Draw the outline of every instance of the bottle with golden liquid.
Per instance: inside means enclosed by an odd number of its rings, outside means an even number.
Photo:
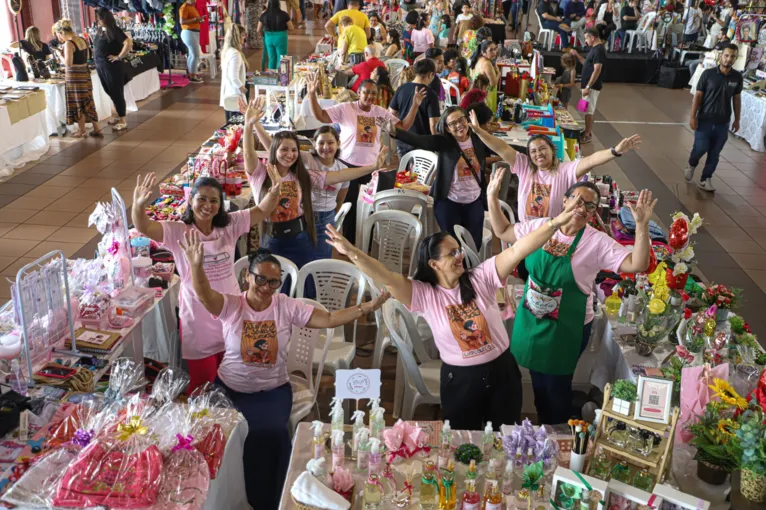
[[[483,499],[482,510],[502,510],[503,506],[503,499],[502,495],[498,489],[498,483],[497,479],[491,479],[488,484],[489,488]]]
[[[442,470],[442,475],[441,480],[440,491],[439,510],[455,510],[456,506],[456,491],[454,467],[454,462],[450,459],[448,462],[447,467]]]
[[[426,471],[422,476],[420,488],[420,510],[437,510],[439,502],[439,485],[432,472]]]
[[[377,474],[370,474],[368,479],[365,484],[363,495],[363,510],[379,510],[381,506],[383,494],[382,488]]]

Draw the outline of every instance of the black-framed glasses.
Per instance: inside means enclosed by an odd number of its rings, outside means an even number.
[[[262,287],[268,284],[271,289],[279,289],[282,285],[282,279],[269,279],[261,275],[251,273],[254,277],[256,286]]]
[[[580,197],[578,203],[583,205],[586,210],[586,211],[591,212],[595,211],[598,207],[598,203],[587,201],[581,198]]]
[[[451,129],[454,129],[462,125],[467,125],[468,121],[467,117],[463,116],[458,119],[454,121],[450,122],[447,123],[447,127]]]

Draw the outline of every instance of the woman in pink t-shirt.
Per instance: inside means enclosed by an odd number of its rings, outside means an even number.
[[[363,271],[376,284],[385,285],[392,295],[410,310],[421,314],[430,327],[442,361],[440,391],[443,419],[449,419],[455,429],[480,430],[488,420],[497,428],[504,424],[519,423],[521,408],[521,378],[515,359],[508,349],[509,341],[496,297],[498,289],[505,289],[507,277],[520,260],[543,245],[558,228],[570,220],[575,208],[574,202],[567,210],[506,250],[468,271],[465,266],[465,255],[457,241],[448,233],[440,232],[425,238],[419,245],[417,268],[412,279],[391,271],[378,261],[353,246],[332,227],[328,227],[329,242]]]
[[[156,181],[153,173],[148,173],[143,180],[138,176],[133,199],[132,220],[137,230],[149,238],[167,247],[173,254],[177,270],[180,277],[180,326],[182,357],[187,361],[190,375],[189,393],[206,382],[213,382],[224,350],[223,335],[220,323],[210,318],[191,289],[190,273],[178,243],[186,231],[198,231],[205,249],[204,269],[214,289],[223,292],[238,293],[239,287],[234,271],[235,246],[239,237],[250,230],[251,224],[263,221],[275,207],[281,184],[278,174],[272,172],[272,184],[268,194],[258,206],[246,210],[228,213],[223,206],[223,189],[216,179],[206,177],[198,178],[191,189],[190,199],[181,221],[151,221],[144,211],[150,202]]]
[[[592,289],[597,273],[603,269],[618,273],[636,273],[648,269],[651,249],[648,226],[656,202],[647,190],[641,192],[636,206],[628,204],[636,222],[636,241],[632,252],[605,234],[587,224],[596,212],[600,199],[598,188],[591,182],[576,182],[565,192],[562,207],[568,209],[574,206],[574,214],[545,245],[528,255],[525,262],[529,273],[522,300],[515,317],[511,350],[520,365],[530,370],[538,415],[541,423],[553,425],[565,422],[580,411],[572,409],[572,379],[580,356],[589,341],[593,317]],[[511,225],[500,207],[498,195],[504,172],[500,170],[492,178],[488,191],[490,217],[495,234],[505,242],[516,243],[550,220],[543,218]]]
[[[243,458],[248,501],[253,508],[278,509],[280,496],[285,480],[291,448],[288,426],[292,405],[292,391],[286,364],[292,327],[333,328],[347,324],[375,311],[389,298],[388,292],[373,301],[334,312],[322,311],[298,299],[291,298],[278,292],[282,284],[280,262],[266,250],[261,249],[249,255],[248,291],[229,293],[214,290],[203,266],[207,257],[198,232],[191,230],[183,234],[182,247],[189,267],[194,291],[205,308],[202,313],[222,326],[226,349],[215,382],[222,386],[236,407],[247,418],[248,435],[245,441]]]
[[[411,39],[413,46],[413,58],[416,58],[425,52],[430,48],[434,48],[434,35],[427,25],[426,19],[427,15],[426,13],[419,15],[416,23],[413,27],[411,33]]]
[[[555,145],[547,135],[533,135],[527,143],[527,155],[520,153],[498,138],[481,128],[477,119],[472,114],[471,123],[473,130],[485,144],[511,166],[511,172],[519,177],[517,220],[521,222],[536,218],[555,217],[562,209],[564,193],[570,186],[579,180],[591,170],[639,147],[641,140],[638,134],[624,139],[613,148],[600,151],[581,159],[571,162],[558,161]]]

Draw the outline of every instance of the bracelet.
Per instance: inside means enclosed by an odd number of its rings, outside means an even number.
[[[362,316],[366,315],[366,314],[363,309],[361,304],[357,306],[357,307],[361,315]]]
[[[611,147],[610,150],[612,155],[616,157],[622,157],[623,154],[616,151],[615,147]]]
[[[558,230],[558,227],[555,226],[552,220],[553,219],[549,219],[547,223],[547,226],[554,232]]]

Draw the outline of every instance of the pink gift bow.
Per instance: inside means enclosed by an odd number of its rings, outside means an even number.
[[[115,240],[112,244],[107,250],[109,254],[113,256],[117,254],[119,250],[120,244],[119,242]]]
[[[424,444],[426,436],[421,427],[410,424],[405,422],[400,419],[391,429],[386,429],[383,433],[385,445],[389,451],[389,463],[393,461],[397,456],[407,459],[411,457],[416,453],[423,451],[430,454],[430,448]]]
[[[177,439],[179,443],[172,448],[171,453],[180,450],[193,450],[194,448],[192,445],[194,439],[192,435],[188,435],[185,437],[180,434],[176,434]]]

